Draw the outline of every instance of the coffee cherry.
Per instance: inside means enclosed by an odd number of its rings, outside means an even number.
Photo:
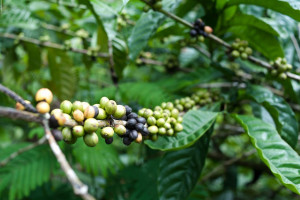
[[[107,118],[107,115],[104,109],[100,108],[99,107],[98,112],[99,112],[96,118],[96,119],[101,120],[103,120]]]
[[[181,104],[177,104],[179,105],[176,105],[176,107],[179,111],[183,111],[184,109],[184,108]]]
[[[121,125],[116,125],[114,128],[114,132],[120,136],[123,135],[125,135],[126,131],[126,130],[125,126]]]
[[[155,117],[152,116],[148,117],[147,122],[147,125],[148,123],[151,127],[151,125],[155,125],[156,124],[156,120]]]
[[[71,142],[73,137],[72,134],[71,129],[67,127],[66,127],[62,129],[62,133],[63,139],[65,142]]]
[[[111,138],[105,138],[105,143],[107,144],[111,144],[113,141],[113,137],[109,137]]]
[[[150,109],[146,109],[144,112],[143,117],[147,118],[153,115],[153,111]]]
[[[73,119],[71,117],[71,116],[65,113],[63,113],[64,118],[65,116],[66,121]]]
[[[192,37],[196,37],[198,35],[197,30],[193,29],[191,29],[190,32],[190,36]]]
[[[21,110],[21,111],[25,110],[25,108],[21,103],[17,102],[16,101],[16,106],[15,106],[17,110]],[[31,102],[27,100],[25,100],[26,105],[27,104],[31,104]]]
[[[52,129],[51,132],[54,137],[56,141],[61,141],[63,139],[62,132],[60,130],[56,129]]]
[[[249,58],[248,57],[247,53],[243,52],[242,54],[241,52],[241,58],[245,60]]]
[[[278,77],[283,80],[286,80],[287,79],[287,75],[284,73],[280,73]]]
[[[204,42],[205,40],[204,36],[200,35],[198,38],[198,39],[200,42]]]
[[[153,7],[155,10],[161,10],[162,8],[162,2],[160,1],[158,2],[156,2]]]
[[[50,116],[49,124],[51,128],[57,128],[59,126],[63,126],[65,123],[67,119],[65,117],[62,113],[54,113],[54,114]]]
[[[136,119],[138,118],[138,115],[135,113],[133,112],[128,115],[127,116],[128,119],[133,119],[131,118]]]
[[[163,110],[160,106],[156,106],[154,110],[160,112],[164,111]]]
[[[63,113],[61,109],[53,109],[50,114],[52,115],[57,114],[62,114]]]
[[[148,136],[150,132],[149,132],[148,128],[144,126],[143,131],[141,132],[143,136]]]
[[[138,132],[135,130],[131,130],[129,134],[129,137],[133,140],[137,139],[138,135]]]
[[[158,130],[158,134],[163,135],[165,135],[167,131],[166,132],[166,128],[162,127],[161,126]]]
[[[164,126],[166,129],[170,129],[171,128],[171,124],[167,122],[164,124]]]
[[[153,134],[157,134],[158,132],[158,127],[156,126],[151,126],[149,127],[148,128],[149,132],[153,135]]]
[[[126,113],[126,115],[128,115],[132,112],[132,108],[127,105],[125,105]]]
[[[114,114],[117,109],[117,105],[115,101],[111,100],[110,100],[106,103],[105,108],[105,110],[107,114],[111,115]]]
[[[61,109],[63,113],[70,114],[72,110],[72,103],[70,101],[66,100],[64,100],[60,105],[60,109]]]
[[[245,53],[249,55],[251,55],[253,52],[251,48],[250,47],[246,47],[245,49]]]
[[[205,26],[204,29],[205,32],[209,34],[210,34],[214,31],[213,30],[210,26]]]
[[[77,109],[77,111],[76,109],[73,113],[73,118],[78,122],[83,122],[84,118],[84,115],[82,111]]]
[[[109,100],[107,97],[102,97],[100,100],[100,108],[105,109],[106,104],[110,101]]]
[[[73,135],[76,137],[82,137],[84,134],[84,130],[83,126],[77,125],[78,126],[74,126],[72,130]]]
[[[113,116],[115,119],[119,119],[123,117],[124,115],[125,117],[126,112],[126,108],[125,107],[121,105],[117,105],[117,109],[116,110],[113,114]]]
[[[75,110],[79,110],[83,112],[83,106],[81,102],[80,101],[76,101],[74,102],[73,102],[72,106],[72,110],[75,111]]]
[[[41,102],[39,102],[36,106],[37,111],[42,114],[48,113],[50,111],[50,107],[48,103],[43,101]]]
[[[135,127],[135,128],[138,132],[142,132],[144,129],[144,125],[141,123],[137,123]]]
[[[164,118],[159,118],[156,123],[158,127],[159,126],[160,127],[164,126],[164,125],[166,122]]]
[[[129,119],[126,124],[126,127],[130,129],[134,129],[137,122],[134,118],[130,119]]]
[[[87,146],[92,147],[96,146],[98,143],[99,139],[96,133],[94,132],[86,134],[85,134],[83,138],[84,141]]]
[[[175,118],[177,118],[179,114],[179,111],[177,109],[173,109],[171,112],[171,116]]]
[[[235,50],[234,51],[233,50],[231,54],[234,58],[238,58],[240,55],[239,51]]]
[[[46,101],[49,105],[51,103],[53,99],[53,95],[51,91],[49,89],[45,88],[42,88],[38,90],[35,96],[35,100],[38,102],[42,101]]]
[[[167,135],[170,136],[172,136],[174,134],[174,130],[172,129],[168,129],[167,131]]]
[[[174,132],[179,132],[183,130],[183,128],[182,124],[178,123],[176,123],[175,126],[174,130],[176,131]]]
[[[112,127],[104,127],[101,131],[101,135],[105,138],[113,137],[114,133],[114,131]]]
[[[90,104],[86,102],[82,102],[83,111],[81,112],[84,112],[90,105]]]
[[[170,112],[174,107],[173,103],[169,102],[168,102],[166,106],[166,110],[167,108]]]
[[[146,108],[142,108],[144,109],[140,109],[138,112],[138,115],[143,117],[144,115],[144,111],[145,113]]]
[[[93,106],[89,106],[85,109],[84,114],[84,116],[86,119],[91,118],[93,118],[97,116],[99,112],[97,107]]]
[[[162,115],[160,111],[154,111],[153,114],[153,116],[157,119],[161,117]]]
[[[151,138],[152,141],[156,141],[158,138],[159,137],[155,134],[156,135],[152,135]]]
[[[141,143],[142,141],[142,134],[140,133],[138,133],[138,136],[135,141],[138,143]]]
[[[84,131],[88,133],[95,132],[98,128],[98,124],[97,120],[93,118],[88,118],[90,119],[85,120],[84,125]]]
[[[143,117],[139,117],[135,120],[137,120],[137,123],[145,124],[146,123],[146,119]]]
[[[124,137],[123,140],[123,144],[127,145],[127,146],[131,144],[132,143],[132,139],[128,137]]]

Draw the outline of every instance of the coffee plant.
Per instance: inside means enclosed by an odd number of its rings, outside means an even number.
[[[300,113],[300,39],[299,35],[300,5],[299,1],[283,0],[262,1],[258,0],[99,0],[6,0],[0,2],[0,200],[81,199],[89,200],[100,199],[178,200],[213,199],[273,200],[299,199],[300,191],[299,121]]]

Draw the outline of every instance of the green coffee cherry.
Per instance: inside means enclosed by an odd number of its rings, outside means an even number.
[[[179,105],[176,105],[176,107],[179,111],[183,111],[184,109],[184,108],[181,104],[177,104]]]
[[[153,114],[153,116],[157,119],[161,117],[162,117],[162,115],[160,111],[154,111]]]
[[[108,138],[113,137],[114,133],[114,131],[112,127],[105,127],[101,130],[101,134],[104,138]],[[125,131],[126,133],[126,130]]]
[[[101,120],[103,120],[107,118],[107,115],[104,109],[100,108],[99,107],[99,112],[96,118],[96,119]]]
[[[182,124],[178,123],[176,123],[175,126],[174,130],[176,131],[174,132],[179,132],[183,130],[183,128]]]
[[[241,53],[241,58],[245,60],[249,58],[248,57],[247,53],[243,53],[245,52]]]
[[[70,128],[66,127],[62,129],[62,133],[63,139],[66,143],[70,144],[74,144],[77,140],[77,138],[73,136]]]
[[[145,113],[146,108],[143,108],[139,110],[138,113],[139,116],[144,116],[144,111]]]
[[[173,109],[171,112],[171,116],[175,118],[177,118],[179,114],[179,111],[177,109]]]
[[[84,125],[84,131],[88,133],[95,132],[98,128],[98,122],[97,120],[93,118],[88,118],[90,119],[85,120]]]
[[[164,102],[161,104],[161,108],[164,109],[165,109],[167,105],[168,104]]]
[[[251,48],[250,47],[246,47],[245,49],[245,53],[249,55],[251,55],[253,52]]]
[[[67,120],[71,120],[72,119],[71,116],[65,113],[63,113],[64,118]]]
[[[115,101],[111,100],[110,100],[106,103],[105,108],[105,110],[107,114],[111,115],[115,113],[117,109],[117,105]]]
[[[166,122],[164,118],[159,118],[156,123],[158,127],[159,126],[160,127],[164,126],[164,125]]]
[[[161,126],[158,130],[158,134],[163,135],[165,135],[167,131],[166,128],[162,127]]]
[[[109,99],[106,97],[102,97],[100,100],[100,108],[105,109],[105,105],[109,102]]]
[[[283,80],[286,80],[287,79],[287,75],[284,73],[280,73],[278,77]]]
[[[72,130],[73,136],[78,137],[82,137],[84,134],[84,130],[83,126],[77,125],[78,126],[74,126]]]
[[[84,115],[82,111],[80,110],[75,110],[73,113],[73,118],[78,122],[83,122],[84,118]]]
[[[150,109],[146,109],[144,112],[143,117],[147,118],[153,115],[153,111]]]
[[[120,136],[125,134],[126,133],[126,129],[125,126],[121,125],[116,125],[114,128],[114,132]]]
[[[158,133],[158,127],[153,125],[153,126],[148,127],[148,129],[151,135],[152,134],[153,135]]]
[[[61,109],[63,113],[70,114],[72,110],[72,103],[70,101],[66,100],[64,100],[60,105],[60,109]]]
[[[51,111],[51,115],[62,114],[63,113],[61,109],[54,109]]]
[[[151,127],[151,125],[155,125],[156,124],[156,120],[155,117],[152,116],[148,117],[147,122],[147,125],[148,123]]]
[[[154,110],[160,112],[164,111],[163,110],[160,106],[156,106]]]
[[[168,129],[167,131],[167,135],[170,136],[172,136],[174,134],[174,130],[172,129]]]
[[[171,128],[171,124],[167,122],[164,124],[164,126],[166,129],[170,129]]]
[[[117,108],[113,115],[115,117],[113,118],[119,119],[123,117],[126,113],[126,111],[125,107],[121,105],[117,105]]]
[[[174,107],[173,103],[169,102],[166,104],[166,110],[167,108],[170,112]]]
[[[152,141],[156,141],[158,138],[159,137],[155,134],[156,135],[151,135],[151,139]]]
[[[235,50],[234,51],[233,50],[231,54],[234,58],[238,58],[240,55],[239,51]]]
[[[83,106],[81,102],[80,101],[76,101],[74,102],[73,102],[72,106],[72,110],[75,111],[75,110],[79,110],[83,112]]]
[[[162,3],[163,2],[159,1],[155,3],[153,7],[155,10],[161,10],[162,8]]]
[[[87,146],[92,147],[93,147],[97,145],[99,141],[99,139],[96,133],[94,132],[86,134],[85,134],[83,138],[84,141]]]

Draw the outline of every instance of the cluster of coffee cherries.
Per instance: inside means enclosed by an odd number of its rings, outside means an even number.
[[[242,40],[241,41],[238,37],[232,45],[232,49],[231,53],[232,57],[236,58],[240,57],[245,60],[248,59],[248,56],[252,55],[253,52],[251,48],[249,47],[248,46],[248,41]]]
[[[286,72],[290,71],[292,69],[292,65],[288,64],[286,59],[284,58],[282,58],[278,57],[275,61],[271,61],[270,64],[271,66],[272,64],[271,75],[274,76],[275,76],[281,79],[285,80],[287,77],[287,76]]]
[[[151,8],[154,10],[161,10],[163,5],[162,4],[162,0],[147,0],[147,4],[149,5],[146,5],[143,9],[144,12],[148,12]]]
[[[190,31],[190,33],[191,37],[195,38],[197,37],[200,42],[204,42],[204,37],[206,37],[213,32],[213,30],[210,26],[206,26],[204,22],[200,19],[198,19],[193,23],[193,27]]]

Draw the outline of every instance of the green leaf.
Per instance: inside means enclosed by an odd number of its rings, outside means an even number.
[[[231,32],[238,37],[245,40],[249,41],[250,46],[254,47],[255,49],[271,60],[273,60],[277,58],[278,57],[284,57],[284,54],[282,48],[278,39],[273,35],[268,32],[262,30],[255,27],[241,26],[234,26],[227,29],[228,32]]]
[[[293,111],[287,103],[282,98],[275,95],[270,91],[267,89],[263,87],[252,85],[247,89],[247,95],[248,95],[254,100],[258,103],[263,105],[268,111],[272,117],[276,125],[276,128],[278,132],[279,132],[283,139],[293,147],[295,147],[297,143],[298,137],[299,128],[298,127],[298,123],[295,117],[295,115]]]
[[[194,145],[188,148],[177,151],[167,152],[162,159],[159,166],[158,187],[159,199],[166,199],[179,200],[186,199],[192,191],[196,184],[199,177],[204,166],[207,153],[209,146],[210,136],[213,130],[212,128],[205,133],[201,139],[197,141]]]
[[[41,50],[37,45],[29,43],[23,43],[24,45],[24,49],[27,51],[28,55],[28,69],[29,71],[36,70],[40,69],[42,65],[41,52]]]
[[[175,137],[166,137],[160,136],[157,141],[153,142],[154,141],[145,141],[145,144],[149,146],[150,148],[164,151],[169,150],[183,149],[192,145],[200,138],[204,135],[207,130],[211,127],[215,120],[218,115],[218,113],[199,110],[195,111],[196,110],[193,110],[186,113],[183,118],[183,123],[184,130],[178,133],[177,133]]]
[[[298,194],[300,194],[300,177],[299,173],[300,165],[300,158],[298,154],[280,137],[275,128],[271,125],[261,120],[251,116],[235,115],[235,117],[238,121],[243,127],[249,136],[253,145],[257,150],[259,156],[264,163],[269,167],[271,171],[282,183],[286,187]]]
[[[48,48],[48,60],[50,69],[51,79],[50,83],[50,88],[54,93],[60,100],[68,99],[72,98],[76,90],[77,86],[77,77],[73,65],[72,61],[65,52],[60,50]]]
[[[117,74],[118,78],[122,78],[123,74],[123,71],[126,66],[127,63],[128,49],[126,44],[125,41],[122,40],[118,38],[114,38],[112,42],[113,48],[113,58],[115,66],[114,68]]]
[[[14,9],[5,10],[5,12],[0,13],[0,27],[12,27],[12,26],[20,28],[31,29],[37,29],[39,22],[39,21],[31,16],[31,12],[28,11],[23,9],[20,9],[16,7],[12,8]]]
[[[139,54],[146,46],[150,38],[155,32],[159,25],[161,19],[165,18],[163,17],[165,16],[160,13],[152,11],[147,12],[149,13],[143,13],[142,15],[135,25],[129,38],[128,39],[128,44],[130,52],[129,56],[132,61],[136,59]]]
[[[300,3],[299,1],[289,0],[275,0],[269,1],[265,0],[229,0],[227,4],[227,6],[237,5],[242,4],[251,4],[259,6],[276,11],[289,16],[294,19],[298,21],[300,21]]]
[[[92,148],[85,145],[82,139],[79,139],[75,145],[74,144],[73,154],[76,159],[84,169],[86,169],[88,173],[95,175],[99,175],[100,171],[102,175],[106,177],[109,173],[116,173],[118,169],[122,168],[122,164],[118,156],[118,154],[114,147],[110,145],[107,145],[102,138],[99,138],[99,144]]]
[[[252,15],[240,14],[236,14],[231,20],[227,21],[228,22],[224,24],[225,27],[236,26],[248,26],[256,28],[271,34],[277,36],[279,35],[271,26],[258,18]]]

